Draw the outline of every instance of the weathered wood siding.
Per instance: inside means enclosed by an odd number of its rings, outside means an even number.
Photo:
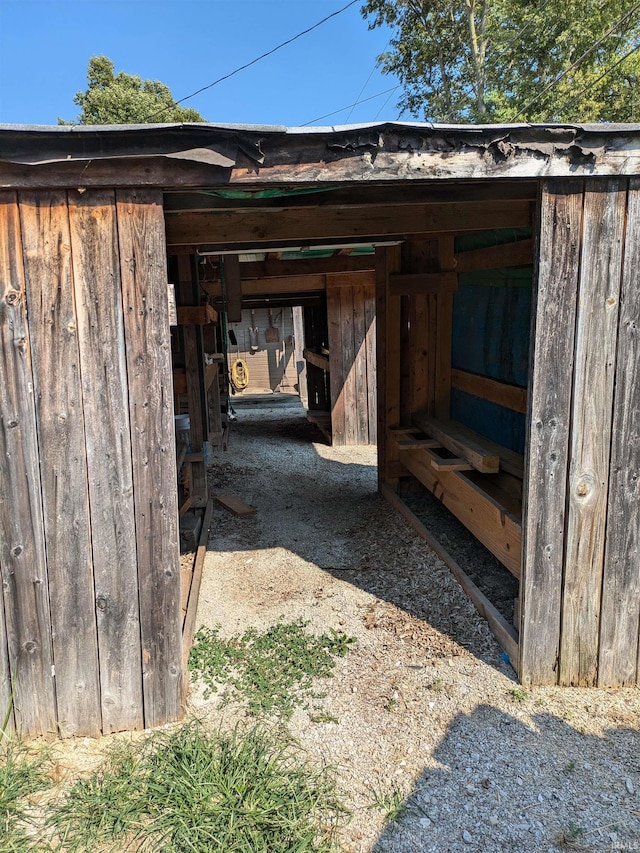
[[[3,193],[0,199],[0,233],[9,237],[0,244],[0,335],[2,339],[0,370],[0,559],[3,579],[3,619],[0,623],[0,707],[8,707],[12,686],[15,727],[26,736],[50,733],[90,735],[157,724],[179,717],[181,658],[177,518],[171,372],[166,290],[166,256],[161,192],[93,190],[60,192]]]
[[[377,432],[375,414],[376,409],[375,400],[375,284],[362,284],[358,278],[346,273],[327,276],[327,313],[329,344],[329,372],[330,378],[332,443],[337,446],[347,446],[375,444]]]
[[[637,333],[638,323],[637,273],[640,220],[637,182],[620,179],[592,179],[583,181],[545,182],[542,193],[538,284],[528,444],[528,476],[525,500],[524,580],[521,635],[521,677],[524,682],[611,686],[638,682],[638,631],[640,611],[640,556],[638,552],[640,481],[640,448]]]

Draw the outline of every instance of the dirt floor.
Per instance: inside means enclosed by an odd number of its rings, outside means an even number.
[[[376,492],[375,448],[330,448],[293,398],[273,394],[265,403],[239,403],[227,453],[218,453],[213,466],[214,492],[233,494],[258,508],[255,517],[238,518],[216,507],[200,596],[198,625],[219,626],[225,635],[299,618],[310,620],[312,630],[340,629],[359,639],[356,647],[337,665],[335,677],[325,682],[314,715],[298,708],[289,725],[312,759],[334,765],[351,815],[341,834],[342,850],[352,853],[448,853],[474,851],[640,850],[640,690],[535,689],[524,691],[487,628],[444,565]],[[218,724],[242,713],[193,687],[190,703],[193,711]],[[388,806],[403,804],[398,820],[384,822]],[[466,544],[463,557],[471,563],[478,552]],[[456,536],[443,522],[443,534]]]

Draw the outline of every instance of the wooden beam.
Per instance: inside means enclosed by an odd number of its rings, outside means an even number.
[[[458,287],[458,280],[457,273],[413,273],[397,274],[390,276],[390,294],[398,296],[420,294],[436,294],[446,291],[455,292]]]
[[[431,424],[430,428],[438,432],[432,436],[438,439],[442,445],[452,452],[467,459],[472,465],[474,459],[486,458],[488,467],[493,468],[495,458],[499,460],[499,467],[522,480],[523,476],[524,460],[523,456],[488,439],[476,432],[455,421],[451,421],[442,423],[420,413],[413,417],[413,422],[425,432],[432,434],[424,427],[427,423]],[[484,471],[483,473],[495,473],[495,471]]]
[[[194,564],[193,575],[190,588],[186,614],[183,627],[182,640],[182,691],[183,703],[186,697],[189,684],[188,669],[189,655],[193,642],[195,631],[199,593],[201,584],[204,562],[207,550],[209,533],[213,511],[213,500],[209,499],[206,507]]]
[[[529,200],[461,202],[445,206],[437,204],[395,205],[354,205],[351,209],[327,207],[320,210],[290,209],[273,212],[234,210],[215,212],[166,214],[167,245],[207,244],[228,247],[241,243],[251,243],[257,246],[263,242],[282,240],[287,241],[350,238],[366,239],[394,235],[471,231],[505,227],[524,227],[532,225],[533,205]]]
[[[427,434],[438,440],[441,444],[451,452],[463,458],[474,468],[482,473],[498,473],[500,465],[500,459],[498,455],[490,452],[484,444],[480,442],[468,432],[459,428],[463,425],[450,421],[441,421],[422,414],[416,414],[413,418],[414,422]]]
[[[457,369],[452,369],[452,387],[456,389],[520,413],[526,414],[528,394],[527,389]]]
[[[309,349],[304,349],[303,355],[305,360],[309,363],[312,364],[325,371],[329,371],[329,356],[317,353]]]
[[[520,522],[503,506],[477,484],[466,478],[463,472],[436,470],[431,463],[430,450],[398,451],[400,462],[460,520],[494,555],[515,577],[520,577],[521,569],[522,531]]]
[[[181,306],[177,308],[177,313],[178,325],[204,325],[210,323],[217,323],[218,319],[218,312],[209,304],[197,306]]]
[[[373,253],[367,255],[347,256],[337,256],[322,258],[283,259],[276,261],[270,260],[241,263],[241,271],[243,286],[249,279],[279,278],[290,276],[307,276],[315,274],[354,272],[368,270],[373,271],[375,266],[375,258]]]
[[[443,290],[436,295],[436,341],[435,366],[434,411],[436,418],[446,419],[450,418],[451,404],[452,337],[453,329],[453,290]],[[442,273],[450,272],[455,268],[454,247],[454,238],[452,234],[439,236],[438,243],[438,258],[439,268]]]
[[[509,243],[481,248],[458,253],[455,257],[457,273],[486,269],[494,269],[528,265],[533,264],[534,256],[533,240],[529,238]]]
[[[397,511],[401,513],[419,535],[448,567],[468,597],[485,620],[500,645],[507,654],[514,669],[518,672],[519,666],[519,655],[518,634],[497,609],[468,576],[460,566],[431,534],[417,517],[392,490],[383,485],[382,494]]]

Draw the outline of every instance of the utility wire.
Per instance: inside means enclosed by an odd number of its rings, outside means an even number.
[[[392,90],[392,91],[387,97],[378,111],[374,117],[373,121],[375,122],[383,111],[390,100],[395,90]]]
[[[363,94],[375,71],[378,63],[376,59],[370,73],[360,91],[357,96],[356,101],[352,107],[345,121],[347,125],[355,107],[359,102]],[[391,39],[389,39],[382,52],[384,53],[389,45]]]
[[[640,49],[640,41],[636,45],[609,67],[597,78],[586,85],[567,103],[563,106],[560,112],[564,112],[571,106],[587,91],[607,76],[631,55]]]
[[[400,86],[398,85],[377,94],[353,103],[342,108],[315,118],[299,126],[305,127],[323,119],[345,111],[362,103],[368,102],[381,96],[397,90]]]
[[[357,3],[361,2],[361,0],[352,0],[341,8],[327,16],[313,25],[252,60],[217,79],[213,82],[174,102],[171,106],[176,106],[206,91],[266,58],[272,55],[284,47],[294,42],[300,38],[316,29],[331,19],[339,15]],[[172,107],[163,107],[163,108],[151,114],[144,119],[144,123],[160,115]]]
[[[580,63],[592,53],[629,18],[640,8],[640,1],[628,12],[619,19],[611,28],[574,62],[571,66],[561,73],[550,83],[533,99],[516,113],[510,121],[514,121],[521,115],[528,112],[531,107],[535,104],[552,88],[569,73],[580,65]]]

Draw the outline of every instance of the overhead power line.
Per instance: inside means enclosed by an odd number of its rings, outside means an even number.
[[[400,86],[398,85],[369,97],[355,102],[344,107],[315,118],[299,126],[305,127],[323,119],[345,111],[358,105],[375,99],[389,93],[396,91]]]
[[[345,118],[345,123],[348,124],[349,120],[356,105],[359,103],[362,96],[376,69],[378,63],[376,59],[370,73],[360,91],[357,96],[356,101],[352,107],[346,119]],[[382,53],[386,50],[390,42],[390,39],[383,50]]]
[[[640,49],[640,41],[638,43],[614,63],[610,66],[597,78],[586,85],[572,98],[562,108],[562,112],[566,111],[571,106],[586,92],[595,85],[611,73],[617,67],[624,62],[627,58]]]
[[[562,72],[550,83],[533,99],[524,107],[519,110],[510,121],[514,121],[521,115],[528,112],[530,108],[534,105],[549,91],[568,74],[575,69],[591,54],[630,17],[640,8],[640,1],[628,12],[624,15],[599,39],[586,51],[568,68]]]
[[[268,57],[316,29],[331,19],[341,14],[362,0],[352,0],[341,8],[330,14],[310,27],[302,31],[252,60],[217,79],[211,83],[198,89],[192,93],[174,102],[172,106],[179,105],[203,92],[208,90]],[[145,122],[160,115],[171,107],[163,107],[163,108],[151,114],[145,118]]]

